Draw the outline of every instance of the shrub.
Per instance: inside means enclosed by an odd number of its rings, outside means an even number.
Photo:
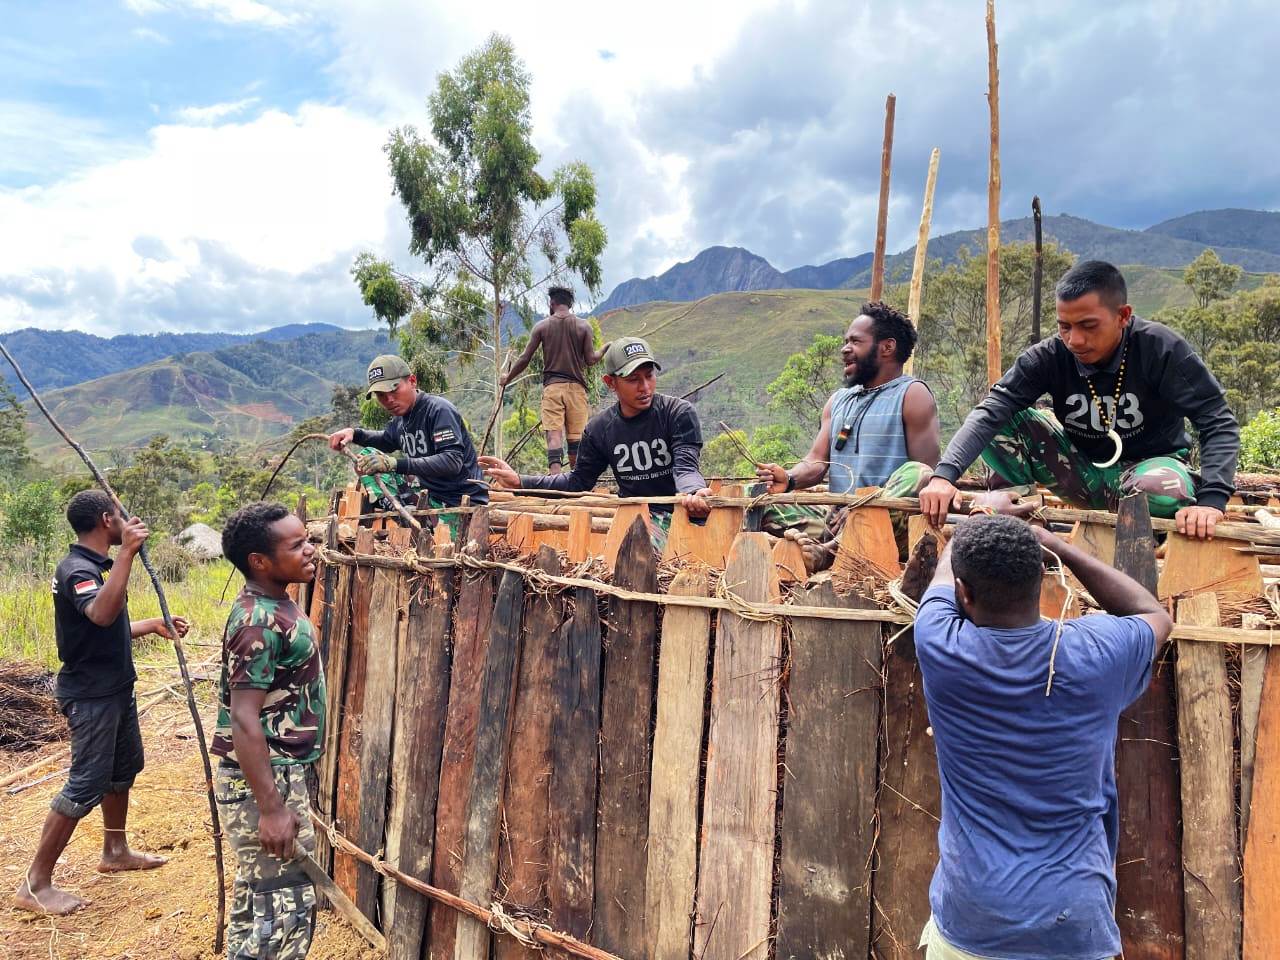
[[[170,538],[153,537],[148,543],[147,548],[149,557],[161,580],[166,583],[179,583],[185,580],[196,561],[194,555],[187,549]]]
[[[1241,429],[1241,443],[1240,464],[1243,469],[1257,470],[1262,469],[1274,471],[1280,468],[1280,408],[1260,412]]]

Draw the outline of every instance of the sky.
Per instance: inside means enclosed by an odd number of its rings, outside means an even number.
[[[572,159],[588,162],[598,178],[600,217],[609,233],[603,295],[628,277],[654,275],[714,244],[745,246],[782,269],[863,253],[873,246],[885,95],[897,97],[888,244],[891,253],[914,243],[930,149],[941,149],[933,234],[985,225],[988,129],[986,41],[982,0],[651,0],[644,4],[495,0],[466,4],[418,0],[102,0],[92,3],[0,1],[6,28],[0,36],[0,332],[27,326],[110,334],[213,330],[250,331],[298,321],[372,326],[348,271],[356,253],[371,250],[409,272],[424,269],[408,252],[408,229],[381,150],[392,128],[429,125],[425,103],[437,77],[497,30],[511,38],[532,73],[533,136],[545,173]],[[1198,4],[1176,0],[1075,0],[1062,4],[1001,1],[997,13],[1001,76],[1002,217],[1024,216],[1037,192],[1047,213],[1069,213],[1119,227],[1141,228],[1195,210],[1228,207],[1280,210],[1280,133],[1274,92],[1280,88],[1280,21],[1266,0]]]

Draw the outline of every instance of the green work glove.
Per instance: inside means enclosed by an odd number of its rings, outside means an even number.
[[[362,475],[372,475],[395,472],[396,462],[395,456],[379,451],[372,450],[367,450],[357,456],[356,465],[357,471]]]

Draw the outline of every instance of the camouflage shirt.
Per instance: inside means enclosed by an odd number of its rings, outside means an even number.
[[[326,697],[324,673],[313,626],[293,600],[271,598],[254,584],[246,584],[234,602],[224,633],[218,716],[210,752],[235,764],[230,711],[231,689],[255,688],[268,691],[260,716],[272,765],[283,765],[314,762],[320,755],[325,721]]]

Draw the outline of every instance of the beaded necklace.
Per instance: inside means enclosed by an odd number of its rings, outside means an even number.
[[[1122,439],[1115,429],[1115,421],[1119,411],[1119,403],[1123,388],[1128,342],[1127,337],[1123,349],[1112,399],[1113,405],[1109,420],[1091,378],[1084,378],[1103,423],[1106,434],[1115,444],[1115,450],[1111,458],[1103,462],[1094,462],[1095,467],[1105,468],[1114,465],[1120,458],[1123,447]]]

